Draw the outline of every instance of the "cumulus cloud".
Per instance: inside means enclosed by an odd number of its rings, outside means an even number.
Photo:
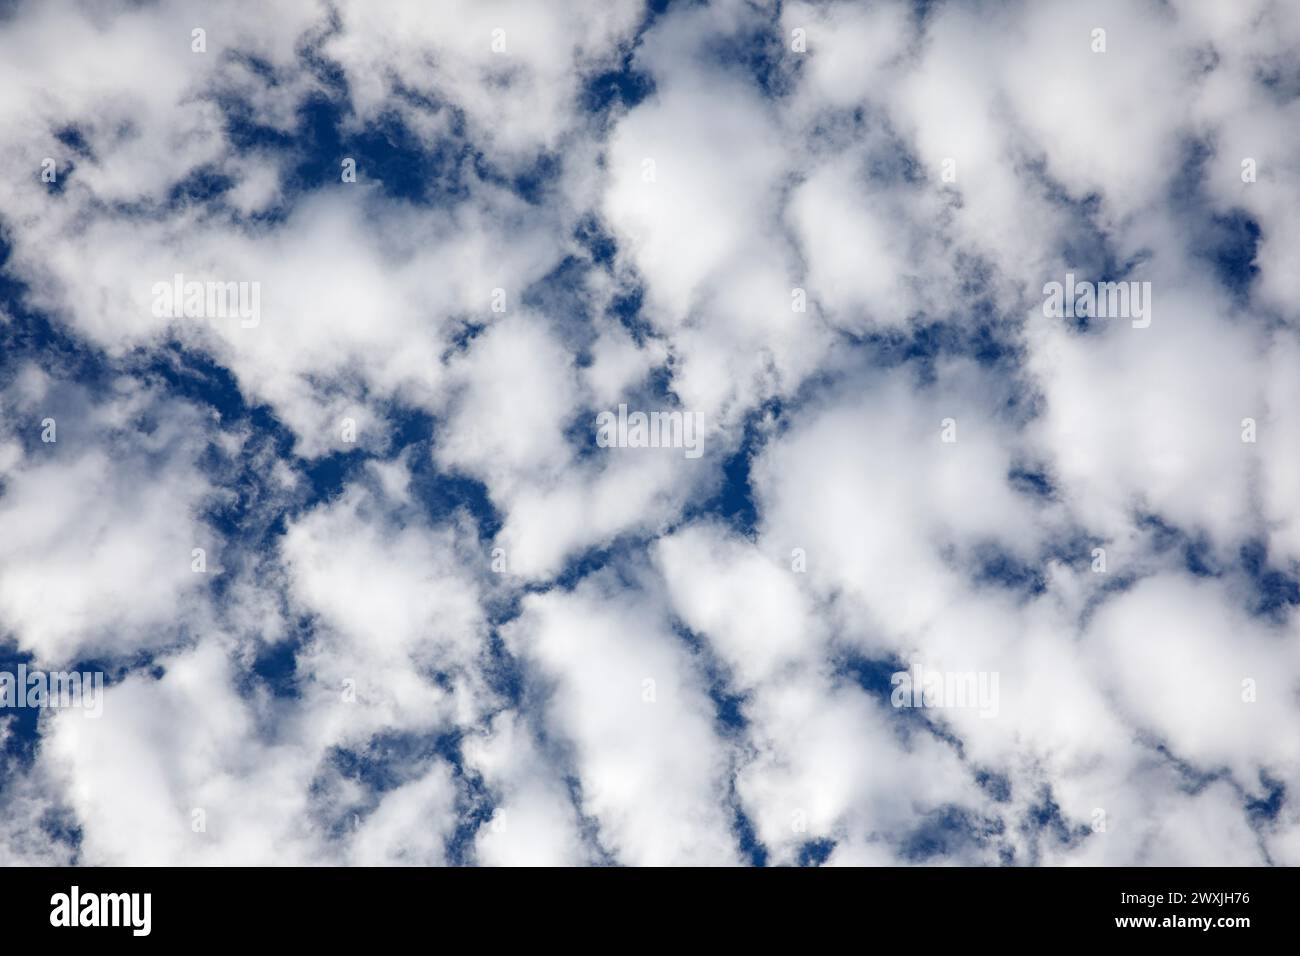
[[[430,865],[743,864],[1292,864],[1300,861],[1300,717],[1296,269],[1300,16],[1284,2],[1056,3],[466,3],[210,5],[184,1],[90,5],[14,3],[0,17],[0,333],[0,667],[95,670],[106,678],[102,718],[51,708],[0,715],[0,862]],[[597,417],[620,408],[654,422],[654,440],[597,441]],[[1050,283],[1116,284],[1076,312],[1044,310]],[[176,281],[201,283],[193,309],[161,307]],[[698,426],[698,458],[673,424]]]

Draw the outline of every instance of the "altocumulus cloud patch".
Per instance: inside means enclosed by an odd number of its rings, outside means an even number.
[[[1291,263],[1300,237],[1300,11],[1286,2],[914,3],[590,2],[286,3],[257,9],[181,1],[96,7],[57,0],[6,4],[0,24],[0,864],[721,864],[1300,864],[1300,274]]]

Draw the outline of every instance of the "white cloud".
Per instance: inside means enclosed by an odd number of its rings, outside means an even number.
[[[98,657],[127,671],[108,691],[102,721],[42,714],[34,756],[0,793],[9,828],[33,831],[48,812],[75,820],[83,863],[728,864],[743,862],[746,827],[773,863],[797,863],[810,841],[832,841],[828,863],[1294,864],[1300,857],[1294,588],[1300,554],[1296,428],[1297,17],[1281,3],[912,5],[715,2],[651,14],[642,3],[472,4],[301,4],[219,11],[204,4],[19,4],[0,35],[0,159],[18,173],[0,182],[6,299],[0,305],[0,541],[0,611],[7,641],[45,665]],[[1066,274],[1151,282],[1151,326],[1045,318],[1041,289]],[[997,711],[893,709],[877,671],[905,665],[998,675]],[[702,415],[704,452],[594,447],[596,413],[621,404]],[[260,284],[260,322],[156,316],[152,288],[176,275]],[[63,861],[73,845],[8,833],[0,861]],[[334,138],[365,146],[355,183],[341,182]],[[200,380],[209,363],[239,389],[239,401]],[[213,201],[196,194],[205,176],[229,184]]]
[[[687,864],[713,865],[737,862],[737,852],[724,802],[728,752],[713,730],[711,705],[702,688],[699,672],[654,605],[634,593],[621,592],[608,577],[583,583],[572,593],[553,592],[525,598],[522,617],[507,628],[507,640],[515,654],[533,663],[549,693],[543,708],[549,724],[572,748],[574,765],[580,781],[583,811],[597,820],[601,844],[621,863],[648,865]]]

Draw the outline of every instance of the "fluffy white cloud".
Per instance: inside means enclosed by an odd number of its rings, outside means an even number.
[[[7,439],[0,516],[5,532],[0,542],[0,615],[20,647],[33,653],[40,665],[68,665],[84,657],[125,655],[178,640],[188,627],[202,628],[210,615],[207,597],[209,574],[220,573],[220,540],[199,514],[218,492],[198,461],[212,424],[198,408],[183,402],[161,401],[157,392],[127,377],[112,382],[107,395],[97,396],[54,379],[27,364],[1,402]],[[206,565],[210,553],[212,566],[196,574],[196,560]]]
[[[513,651],[536,666],[547,697],[543,707],[549,723],[572,749],[572,761],[580,782],[582,810],[597,821],[600,841],[620,862],[649,865],[685,864],[712,865],[737,862],[737,851],[731,836],[726,805],[728,752],[713,728],[711,706],[695,662],[672,633],[659,608],[635,592],[626,592],[604,574],[567,593],[554,592],[525,598],[522,617],[510,625],[507,638]]]
[[[758,852],[783,865],[829,848],[828,862],[1180,864],[1300,862],[1297,618],[1300,566],[1295,234],[1300,16],[1283,2],[908,4],[601,3],[289,4],[216,10],[197,2],[98,5],[18,3],[0,33],[0,160],[17,174],[0,181],[0,638],[43,667],[95,659],[114,671],[102,720],[45,712],[0,785],[0,862],[456,864],[735,864]],[[1077,279],[1150,282],[1150,323],[1045,317],[1043,286]],[[618,406],[700,415],[702,451],[595,446],[595,415]],[[257,320],[159,315],[156,285],[174,277],[258,284]],[[891,674],[900,667],[997,678],[994,706],[891,707]],[[6,719],[0,741],[32,732]]]

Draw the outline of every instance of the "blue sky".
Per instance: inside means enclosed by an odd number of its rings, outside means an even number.
[[[0,863],[513,865],[1272,864],[1300,862],[1300,674],[1295,611],[1300,602],[1300,362],[1293,249],[1300,20],[1284,3],[816,3],[413,3],[373,8],[303,0],[257,11],[183,2],[111,5],[92,16],[73,3],[15,3],[0,11],[0,276],[0,668],[102,673],[102,717],[49,707],[0,710]],[[598,441],[597,416],[620,408],[698,426],[698,457],[680,430],[656,447]],[[1047,315],[1046,287],[1070,281],[1124,285],[1121,314]],[[919,706],[899,705],[896,687],[923,674],[983,688],[978,702],[942,690]],[[158,307],[177,274],[202,286],[194,314]],[[207,289],[238,291],[223,314]]]

